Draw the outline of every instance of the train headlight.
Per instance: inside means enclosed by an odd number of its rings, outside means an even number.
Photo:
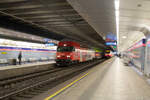
[[[67,55],[68,59],[70,56],[71,55]]]
[[[59,57],[60,57],[60,55],[56,56]]]

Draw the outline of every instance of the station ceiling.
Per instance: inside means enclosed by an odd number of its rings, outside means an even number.
[[[10,17],[11,15],[12,20],[20,22],[24,23],[26,28],[27,25],[32,26],[41,30],[42,30],[43,28],[44,32],[37,33],[35,31],[34,34],[41,35],[46,37],[50,37],[57,38],[57,36],[59,40],[66,37],[68,38],[77,40],[85,42],[91,45],[99,47],[104,46],[104,40],[106,36],[109,32],[116,34],[117,33],[116,28],[116,16],[115,1],[118,1],[116,0],[0,0],[0,15],[1,13]],[[119,13],[119,35],[118,33],[119,41],[119,46],[120,50],[124,50],[126,49],[133,44],[141,39],[146,36],[145,35],[141,30],[144,28],[138,29],[137,25],[138,26],[146,26],[149,30],[150,20],[149,22],[150,16],[149,18],[150,12],[150,0],[117,0],[120,2]]]
[[[150,29],[150,0],[120,0],[120,4],[119,13],[120,11],[119,20],[120,20],[119,23],[120,30],[119,35],[120,39],[119,40],[120,49],[121,51],[125,50],[132,45],[143,38],[145,38],[146,34],[144,33],[148,33],[149,34],[150,32],[146,30],[144,30],[146,26],[149,31]]]
[[[111,32],[115,34],[118,35],[118,43],[119,51],[123,51],[125,50],[143,38],[150,34],[150,0],[67,0],[78,13],[95,29],[97,33],[103,37],[105,37],[108,32]],[[117,18],[118,16],[119,24],[119,30],[118,34],[117,33],[116,28],[117,30]],[[119,7],[117,10],[117,5]],[[117,4],[117,2],[119,2],[118,5]],[[118,12],[118,14],[115,13]],[[116,2],[116,6],[115,4]]]
[[[104,47],[105,42],[104,41],[102,37],[98,32],[93,26],[89,25],[88,21],[85,20],[84,16],[82,16],[75,10],[73,8],[66,0],[0,0],[0,16],[4,16],[5,18],[2,17],[1,19],[5,19],[7,16],[9,20],[16,21],[19,23],[25,24],[24,27],[29,26],[30,26],[34,27],[29,29],[31,30],[34,28],[38,28],[42,30],[42,29],[47,31],[43,32],[37,33],[37,35],[40,35],[51,38],[54,33],[59,34],[62,36],[72,39],[84,42],[97,47]],[[106,29],[101,28],[99,29],[108,30],[105,28]],[[59,37],[59,39],[62,39],[62,37]],[[101,26],[103,26],[102,23]],[[107,16],[102,16],[105,17]],[[33,33],[36,34],[35,32]]]

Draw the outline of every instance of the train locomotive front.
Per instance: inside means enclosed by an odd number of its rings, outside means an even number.
[[[58,66],[61,65],[67,65],[79,62],[80,56],[79,50],[80,48],[80,44],[75,42],[69,41],[62,41],[60,42],[59,43],[57,49],[56,59],[56,63]]]

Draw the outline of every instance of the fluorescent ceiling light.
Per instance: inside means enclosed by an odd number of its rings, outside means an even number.
[[[117,45],[119,45],[119,0],[115,0],[115,10],[116,22],[116,28],[117,40]]]
[[[120,7],[119,3],[119,0],[115,0],[115,9],[118,10],[119,10],[119,5]]]

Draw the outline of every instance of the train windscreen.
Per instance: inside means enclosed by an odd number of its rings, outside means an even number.
[[[65,46],[65,48],[63,45],[62,47],[58,47],[57,50],[57,52],[68,52],[75,51],[75,48],[73,47],[69,47]]]

